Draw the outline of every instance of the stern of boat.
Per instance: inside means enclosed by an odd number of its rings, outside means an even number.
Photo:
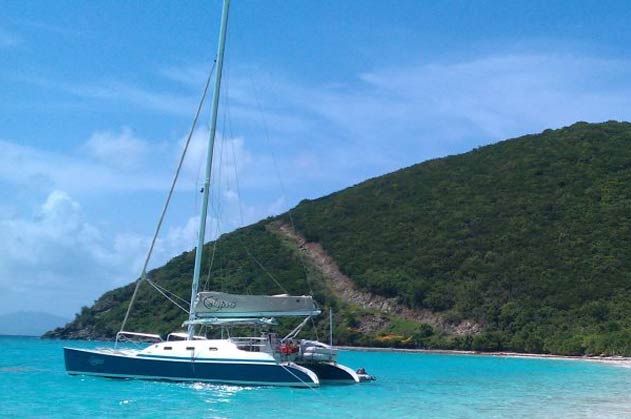
[[[360,379],[354,370],[344,365],[334,362],[300,362],[299,365],[313,371],[322,384],[355,384],[360,382]]]

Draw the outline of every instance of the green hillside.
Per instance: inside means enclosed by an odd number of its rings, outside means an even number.
[[[322,276],[308,267],[310,281],[319,300],[336,307],[338,343],[535,352],[565,354],[631,354],[631,166],[631,123],[608,122],[600,124],[578,123],[560,130],[550,130],[480,148],[464,154],[425,162],[363,183],[319,199],[301,202],[292,212],[296,230],[311,242],[318,242],[360,289],[396,299],[405,307],[432,312],[452,325],[469,318],[481,325],[482,332],[458,335],[383,313],[379,329],[363,334],[357,325],[361,318],[375,313],[337,297]],[[277,292],[272,282],[248,254],[252,254],[290,291],[305,292],[305,272],[299,251],[268,229],[270,219],[221,237],[217,247],[216,271],[210,278],[215,289],[253,292]],[[117,330],[131,290],[129,286],[105,294],[90,308],[85,308],[68,327],[54,331],[53,336],[109,337]],[[145,292],[137,305],[134,327],[166,332],[176,327],[184,317],[174,310],[166,310],[161,295]],[[159,283],[187,297],[194,255],[185,252],[151,274]]]
[[[284,292],[305,294],[307,286],[304,268],[299,259],[273,235],[265,229],[266,220],[223,236],[215,243],[206,244],[202,272],[208,272],[211,258],[213,262],[212,276],[205,275],[200,281],[203,289],[252,294],[275,294]],[[135,285],[135,283],[104,293],[91,307],[83,307],[73,322],[46,335],[49,337],[103,339],[111,339],[119,330]],[[126,329],[132,331],[148,331],[165,335],[172,331],[181,329],[181,323],[189,317],[176,306],[170,303],[147,283],[143,283],[141,287]],[[186,300],[190,299],[190,289],[193,272],[194,252],[185,252],[171,260],[161,268],[149,272],[148,276],[151,280]],[[323,293],[322,287],[314,287],[314,292],[319,301],[328,302],[329,296]],[[285,289],[280,289],[268,275],[269,272]]]

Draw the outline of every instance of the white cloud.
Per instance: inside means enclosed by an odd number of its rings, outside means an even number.
[[[282,109],[298,118],[309,121],[305,126],[316,127],[301,130],[298,136],[285,133],[275,124],[269,125],[281,158],[282,171],[294,185],[314,185],[315,195],[330,192],[358,181],[431,158],[468,151],[475,147],[511,137],[564,126],[580,120],[597,122],[612,119],[629,120],[631,115],[631,61],[550,52],[537,54],[511,53],[484,56],[469,60],[410,65],[368,71],[343,84],[313,86],[286,80],[268,84],[261,82],[261,103],[268,104],[275,110]],[[252,100],[245,98],[237,104],[245,109]]]
[[[127,234],[115,234],[111,240],[86,220],[80,204],[64,191],[54,189],[32,217],[9,217],[0,219],[0,235],[4,238],[0,243],[0,292],[3,312],[27,308],[52,312],[69,316],[107,290],[133,281],[140,273],[150,241],[150,236]],[[157,242],[150,267],[160,266],[172,257],[195,246],[198,218],[193,217],[182,226],[171,226]],[[19,296],[19,300],[14,299],[9,296]]]
[[[371,177],[428,159],[467,151],[475,147],[511,137],[564,126],[580,120],[599,121],[614,119],[629,120],[631,115],[631,61],[551,52],[538,53],[507,53],[483,56],[473,59],[408,65],[368,71],[345,83],[312,85],[281,78],[248,80],[247,73],[231,77],[229,93],[233,125],[244,127],[239,132],[249,159],[238,171],[245,200],[254,192],[256,199],[248,201],[259,210],[251,211],[264,217],[280,207],[271,204],[281,188],[275,174],[274,152],[287,193],[285,208],[303,198],[323,195]]]
[[[22,293],[22,301],[3,301],[5,311],[12,304],[17,308],[29,307],[68,314],[77,307],[69,309],[61,307],[43,307],[47,303],[62,304],[69,301],[63,293],[75,294],[78,288],[83,288],[82,295],[93,295],[119,280],[122,272],[109,264],[111,258],[104,245],[103,240],[98,230],[84,220],[79,204],[63,191],[52,191],[33,217],[7,218],[0,220],[0,233],[4,239],[0,242],[0,287],[10,293]],[[54,300],[45,296],[55,295]]]
[[[110,165],[119,166],[126,168],[132,168],[142,162],[142,159],[147,157],[149,149],[149,144],[145,141],[134,136],[132,130],[125,126],[120,133],[104,132],[95,132],[82,147],[85,152],[96,159]]]
[[[196,246],[196,241],[199,221],[199,217],[191,217],[182,225],[175,225],[171,226],[161,233],[156,241],[149,265],[149,269],[160,266],[173,257],[185,251],[190,250]],[[112,253],[116,259],[116,265],[129,265],[130,272],[138,276],[142,269],[148,251],[151,243],[152,236],[132,233],[119,233],[114,236]],[[127,255],[133,255],[131,259],[127,259]]]
[[[370,104],[368,111],[380,115],[384,115],[391,121],[410,121],[414,115],[421,116],[423,123],[428,121],[436,134],[435,121],[464,123],[466,127],[493,139],[499,139],[519,133],[564,125],[580,120],[600,120],[625,115],[624,110],[618,107],[620,99],[625,97],[631,85],[608,84],[622,75],[631,76],[631,62],[560,54],[507,54],[484,57],[469,61],[452,63],[423,65],[364,74],[360,78],[366,85],[366,91],[358,100]],[[334,110],[329,108],[332,118]]]
[[[205,128],[199,128],[194,131],[189,144],[187,152],[187,156],[183,164],[183,168],[184,174],[190,178],[195,180],[202,177],[204,174],[204,169],[203,165],[207,151],[209,132],[209,130]],[[185,136],[181,138],[180,137],[178,149],[183,150],[187,137]]]
[[[223,173],[216,173],[215,176],[219,177],[225,181],[228,188],[235,188],[240,176],[247,170],[245,169],[253,164],[253,157],[250,151],[245,146],[245,142],[241,136],[236,138],[220,138],[216,149],[217,157],[217,169]]]
[[[275,200],[266,208],[266,212],[271,215],[277,215],[281,213],[286,209],[286,205],[287,205],[285,197],[281,196]]]
[[[0,180],[16,185],[23,185],[31,188],[38,185],[41,190],[61,189],[72,193],[79,192],[99,191],[99,193],[118,191],[151,190],[166,190],[168,181],[164,173],[149,169],[145,172],[139,170],[132,173],[120,171],[112,161],[107,164],[76,156],[68,153],[54,152],[0,140]]]
[[[75,27],[61,26],[43,22],[44,21],[38,21],[27,19],[14,19],[14,21],[25,27],[33,29],[40,32],[45,32],[48,34],[77,37],[87,32],[84,30],[79,30]]]
[[[389,135],[404,143],[416,142],[451,141],[464,137],[481,136],[482,141],[491,141],[518,134],[566,125],[579,120],[597,120],[630,117],[622,103],[631,103],[628,94],[631,89],[631,61],[625,61],[558,54],[504,54],[460,62],[427,64],[376,71],[360,75],[361,84],[356,89],[314,91],[306,92],[306,105],[339,127],[365,141]]]
[[[189,65],[185,66],[172,66],[164,68],[159,71],[160,75],[170,80],[189,86],[202,88],[208,77],[208,73],[210,70],[210,65]]]
[[[537,54],[500,54],[469,60],[403,66],[366,72],[344,84],[313,85],[278,79],[271,83],[259,83],[258,100],[247,92],[247,79],[232,79],[231,110],[234,125],[248,126],[237,135],[218,136],[208,238],[283,210],[304,197],[316,197],[379,174],[431,158],[459,152],[508,137],[563,126],[581,120],[631,119],[631,63],[627,61],[549,53]],[[57,286],[77,301],[72,311],[111,286],[132,280],[137,276],[150,240],[150,231],[105,234],[83,218],[81,207],[67,194],[53,191],[34,217],[25,217],[7,202],[0,202],[0,234],[7,238],[0,248],[0,286],[12,297],[39,284],[52,297]],[[147,152],[145,141],[124,129],[120,132],[97,132],[87,141],[82,154],[52,152],[0,140],[0,180],[13,185],[41,185],[41,191],[61,190],[81,196],[89,188],[106,197],[115,191],[166,190],[183,140],[159,150],[161,163],[132,170]],[[62,86],[76,95],[120,103],[127,102],[168,114],[191,114],[196,101],[182,96],[151,92],[112,82],[104,87]],[[194,246],[198,221],[188,212],[184,222],[165,229],[156,249],[156,264]],[[187,187],[203,177],[208,130],[202,127],[195,132],[180,185]],[[170,79],[183,83],[200,76],[171,69]],[[279,198],[280,188],[272,152],[276,154],[280,173],[289,196]],[[90,278],[85,286],[93,291],[78,294],[75,278]],[[265,128],[270,132],[270,141],[265,141]],[[265,116],[261,117],[258,107],[259,99]],[[237,195],[237,177],[243,199]],[[130,161],[114,161],[122,155]]]
[[[252,152],[246,148],[245,142],[242,137],[228,138],[217,132],[213,156],[213,169],[212,178],[214,182],[213,187],[220,187],[224,191],[236,189],[236,183],[242,176],[247,177],[248,172],[254,162]],[[184,177],[183,182],[191,183],[195,182],[201,187],[205,173],[205,164],[208,147],[209,135],[209,130],[204,128],[194,131],[183,166]],[[177,148],[181,151],[184,146],[186,137],[182,137]]]
[[[13,48],[17,46],[22,42],[21,38],[16,35],[1,28],[0,29],[0,49],[4,49]]]
[[[139,107],[158,111],[164,113],[188,117],[192,117],[196,104],[197,98],[193,95],[183,95],[179,93],[163,92],[156,92],[120,83],[114,83],[107,86],[108,91],[107,96],[111,99],[118,101],[123,100],[133,104]],[[86,86],[82,89],[75,89],[77,95],[89,95],[93,87]]]
[[[14,79],[44,88],[63,92],[81,98],[94,99],[119,105],[123,103],[134,105],[136,109],[155,111],[160,114],[190,117],[192,116],[198,101],[196,95],[192,94],[187,95],[180,92],[155,91],[121,82],[105,80],[101,80],[97,82],[68,82],[39,77],[21,76],[14,76]]]
[[[315,143],[312,147],[329,148],[336,153],[347,146],[354,155],[358,144],[372,155],[375,164],[396,165],[403,153],[397,154],[395,147],[377,149],[377,142],[396,142],[408,156],[418,159],[453,152],[510,136],[565,125],[578,120],[598,120],[629,117],[624,110],[629,102],[630,61],[553,52],[536,53],[501,53],[469,59],[401,66],[369,71],[359,74],[355,80],[317,85],[303,83],[277,77],[272,79],[248,67],[239,67],[237,75],[225,75],[223,104],[230,103],[230,113],[239,125],[251,127],[255,125],[263,131],[268,127],[275,141]],[[28,78],[28,81],[49,88],[59,89],[77,96],[119,103],[129,103],[165,114],[192,116],[199,92],[188,89],[187,94],[169,92],[146,89],[120,82],[70,83]],[[203,85],[207,64],[164,68],[158,72],[167,79],[186,85]],[[409,154],[409,146],[414,148],[425,153]],[[471,144],[475,137],[478,144]]]
[[[131,281],[138,276],[150,243],[153,225],[145,232],[141,226],[124,232],[117,230],[116,222],[99,219],[99,224],[87,220],[81,206],[70,194],[90,200],[93,194],[103,197],[115,197],[114,193],[134,191],[160,191],[159,201],[169,184],[172,165],[140,164],[140,169],[131,164],[147,153],[147,141],[139,139],[127,128],[118,133],[96,132],[80,149],[81,153],[76,155],[51,152],[0,140],[0,180],[21,189],[34,189],[35,195],[48,194],[32,217],[25,216],[23,201],[17,209],[14,201],[0,203],[0,235],[7,239],[0,246],[0,293],[3,306],[0,311],[15,309],[12,302],[21,299],[28,304],[55,298],[65,302],[63,307],[50,307],[50,311],[68,316],[107,290]],[[217,141],[215,181],[207,230],[207,239],[214,239],[220,234],[257,219],[265,213],[256,206],[245,206],[236,199],[236,173],[242,174],[252,159],[241,138],[230,139],[219,136]],[[177,209],[172,206],[165,227],[156,244],[150,267],[160,266],[174,256],[195,246],[199,222],[197,216],[191,217],[190,207]],[[204,159],[208,132],[203,129],[195,133],[180,190],[188,191],[196,173],[196,166]],[[177,146],[156,148],[162,154],[160,161],[174,162],[182,143]],[[124,205],[118,203],[112,207],[99,208],[99,213],[110,211],[119,214]],[[174,221],[174,214],[180,216],[183,211],[190,217]],[[219,196],[232,196],[230,200],[221,200]],[[245,215],[242,223],[240,205]]]

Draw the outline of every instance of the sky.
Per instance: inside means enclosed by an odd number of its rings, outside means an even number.
[[[631,120],[631,8],[623,1],[362,1],[234,0],[231,5],[209,224],[209,238],[293,207],[303,199],[319,197],[412,164],[469,150],[504,139],[582,121]],[[137,279],[215,53],[221,5],[219,0],[175,2],[157,1],[29,2],[0,0],[0,310],[0,314],[23,310],[45,311],[68,318],[108,290]],[[209,110],[206,105],[194,133],[181,178],[150,266],[155,268],[196,244],[203,159],[208,136]]]

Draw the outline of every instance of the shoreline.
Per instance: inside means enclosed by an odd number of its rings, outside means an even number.
[[[418,353],[433,354],[456,355],[468,355],[492,357],[519,358],[544,359],[557,360],[584,361],[610,363],[620,363],[631,364],[631,357],[617,356],[579,356],[546,354],[522,353],[508,351],[492,352],[469,351],[463,350],[429,349],[386,348],[377,347],[341,346],[334,347],[341,350],[352,351],[385,352]]]
[[[357,346],[335,345],[334,348],[345,351],[387,352],[414,353],[428,354],[461,355],[493,357],[560,360],[579,361],[626,364],[631,368],[631,356],[588,356],[548,354],[524,353],[506,351],[490,352],[459,350],[437,349],[417,349],[405,348],[383,347],[367,347]],[[78,340],[76,339],[63,339],[56,337],[34,336],[6,335],[0,335],[0,337],[20,337],[44,339],[59,340]],[[77,339],[84,341],[110,343],[114,340],[109,340],[97,339],[93,340],[89,339]]]

